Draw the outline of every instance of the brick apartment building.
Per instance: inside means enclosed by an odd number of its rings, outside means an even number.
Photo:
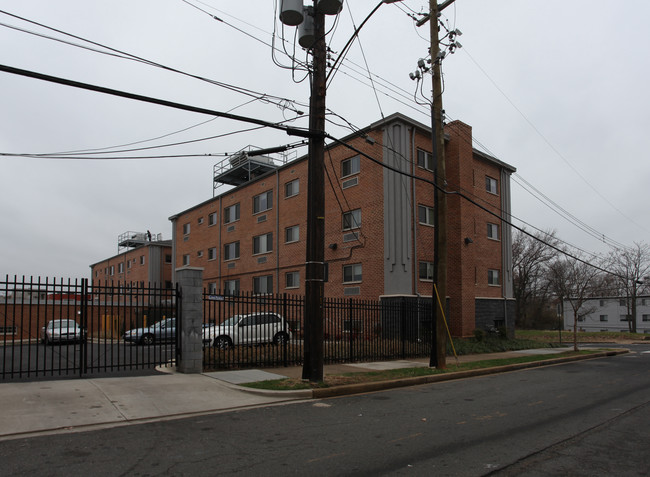
[[[411,177],[433,180],[431,129],[401,114],[394,114],[342,140],[375,159],[377,163],[341,145],[331,144],[326,148],[325,161],[326,172],[325,259],[328,265],[327,297],[351,297],[376,300],[385,296],[432,297],[434,229],[433,185]],[[215,170],[215,182],[235,186],[230,190],[170,217],[172,225],[173,268],[187,266],[203,268],[204,286],[212,293],[250,292],[304,294],[307,210],[307,157],[285,163],[266,157],[243,153],[234,156]],[[472,148],[472,128],[457,120],[445,126],[447,191],[459,191],[496,215],[490,214],[458,195],[448,195],[448,316],[452,335],[468,336],[477,328],[506,325],[511,331],[514,323],[511,264],[511,229],[503,220],[510,215],[510,176],[515,168]],[[384,168],[382,163],[407,174]]]
[[[162,240],[161,234],[152,235],[148,232],[125,232],[118,237],[118,253],[111,257],[91,265],[91,280],[103,283],[113,282],[125,285],[139,284],[172,287],[172,240]]]

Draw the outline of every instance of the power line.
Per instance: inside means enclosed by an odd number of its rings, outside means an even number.
[[[205,82],[242,94],[273,102],[279,107],[289,109],[300,115],[305,114],[291,105],[296,104],[304,108],[306,104],[297,102],[289,99],[256,92],[252,90],[196,75],[179,70],[108,46],[49,26],[2,10],[0,10],[0,13],[14,18],[40,27],[93,45],[109,51],[99,50],[75,43],[41,34],[16,27],[11,27],[5,24],[0,24],[20,31],[67,44],[72,46],[89,50],[98,53],[138,62]]]
[[[202,114],[221,117],[238,121],[255,124],[269,128],[281,130],[291,135],[308,138],[317,136],[322,137],[324,132],[311,132],[307,129],[290,127],[262,120],[209,109],[192,106],[151,97],[126,92],[52,76],[4,65],[0,65],[0,71],[41,80],[54,83],[134,100]]]

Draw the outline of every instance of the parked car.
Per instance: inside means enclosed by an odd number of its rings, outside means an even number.
[[[57,342],[83,342],[86,335],[85,331],[75,320],[65,319],[57,319],[55,320],[50,320],[41,330],[41,342],[45,344]]]
[[[176,318],[167,318],[148,327],[133,329],[126,331],[123,336],[124,341],[145,345],[151,345],[157,342],[175,341],[176,336]]]
[[[291,332],[288,324],[280,314],[267,312],[258,312],[250,314],[233,316],[219,325],[208,325],[203,327],[203,342],[205,346],[211,345],[221,349],[225,349],[231,346],[243,344],[259,344],[263,343],[286,344],[291,338]]]

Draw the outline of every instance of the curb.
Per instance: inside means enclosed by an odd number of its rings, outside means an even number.
[[[463,371],[434,375],[405,378],[387,381],[382,381],[336,386],[332,387],[290,391],[262,390],[232,384],[228,385],[241,391],[254,394],[277,397],[281,396],[308,399],[319,399],[372,392],[403,387],[442,382],[514,371],[592,359],[608,357],[629,353],[629,349],[607,351],[586,355],[571,357],[554,358],[526,363],[522,363],[472,370]]]

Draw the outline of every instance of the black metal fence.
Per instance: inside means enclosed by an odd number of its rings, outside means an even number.
[[[241,293],[236,295],[212,294],[205,292],[204,297],[204,366],[205,370],[253,367],[277,367],[303,364],[303,334],[305,319],[304,297],[291,295],[256,295]],[[412,358],[429,356],[431,348],[431,300],[405,298],[377,301],[349,299],[324,299],[324,364]]]
[[[174,326],[179,309],[178,291],[150,284],[128,285],[110,282],[90,282],[85,279],[75,280],[21,279],[7,277],[0,282],[0,380],[45,377],[98,375],[104,373],[126,372],[173,365],[179,352],[178,335]]]

